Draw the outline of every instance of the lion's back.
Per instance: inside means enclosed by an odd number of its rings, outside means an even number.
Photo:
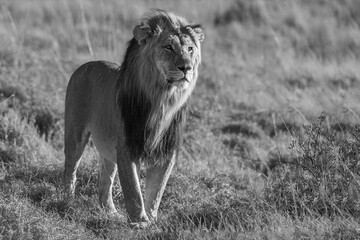
[[[103,82],[106,81],[113,80],[113,76],[118,73],[119,65],[115,63],[104,61],[92,61],[84,64],[77,68],[72,75],[68,84],[67,90],[67,94],[73,89],[79,87],[83,88],[84,87],[89,86],[95,82],[93,81],[99,81]]]

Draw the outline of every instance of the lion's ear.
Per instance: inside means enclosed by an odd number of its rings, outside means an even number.
[[[205,39],[205,35],[203,27],[201,25],[197,24],[198,25],[193,25],[191,26],[195,33],[199,41],[201,42]]]
[[[134,28],[133,33],[134,37],[140,45],[145,44],[147,39],[151,36],[152,33],[150,27],[146,24],[141,24],[143,25],[138,25]]]

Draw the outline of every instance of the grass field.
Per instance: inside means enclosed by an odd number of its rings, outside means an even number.
[[[360,67],[360,1],[356,0],[268,0],[238,0],[234,1],[200,0],[169,1],[161,0],[140,1],[90,0],[0,0],[0,239],[360,239]],[[159,8],[172,11],[204,26],[206,35],[202,50],[203,60],[196,89],[191,99],[192,114],[188,120],[184,141],[179,158],[164,195],[159,214],[159,221],[149,229],[136,231],[130,229],[125,222],[115,222],[108,218],[100,208],[97,199],[97,151],[92,145],[86,148],[78,174],[76,198],[71,200],[63,198],[61,181],[63,166],[63,121],[65,90],[72,72],[85,61],[102,59],[121,63],[127,41],[132,37],[132,29],[150,8]],[[117,180],[113,195],[118,210],[125,214],[121,188]]]

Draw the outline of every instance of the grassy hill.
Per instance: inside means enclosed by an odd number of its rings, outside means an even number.
[[[37,0],[1,0],[0,8],[0,239],[360,239],[360,233],[360,85],[360,2],[356,0],[296,0],[236,0],[232,1],[200,0],[169,1],[161,0],[105,1],[79,0],[75,1]],[[126,223],[113,222],[101,211],[97,200],[97,151],[91,144],[86,148],[78,174],[78,181],[75,199],[65,199],[62,193],[61,179],[63,168],[63,116],[66,85],[73,71],[86,61],[102,59],[121,63],[127,42],[132,36],[132,29],[150,8],[159,8],[172,11],[204,26],[206,35],[202,50],[203,60],[196,89],[191,99],[192,113],[188,121],[181,153],[161,203],[158,223],[149,229],[137,231],[130,230]],[[124,200],[118,180],[113,195],[118,210],[124,213]]]

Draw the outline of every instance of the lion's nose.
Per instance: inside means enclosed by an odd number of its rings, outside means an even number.
[[[188,64],[180,66],[179,65],[178,69],[183,72],[186,73],[186,72],[191,70],[192,69],[191,65],[186,65]]]

